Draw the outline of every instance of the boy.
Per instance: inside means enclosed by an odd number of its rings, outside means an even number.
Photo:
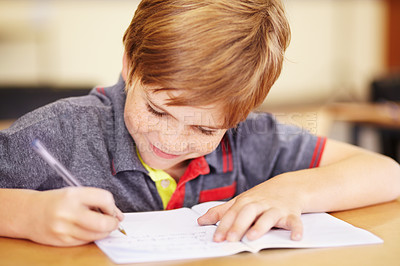
[[[123,218],[122,212],[172,209],[212,200],[230,200],[226,203],[212,209],[197,221],[202,225],[220,222],[214,237],[215,241],[237,241],[245,234],[251,239],[256,239],[274,226],[291,230],[291,239],[298,240],[302,235],[301,213],[349,209],[396,199],[400,194],[400,169],[398,164],[389,158],[338,142],[317,137],[289,126],[280,126],[267,114],[248,114],[261,103],[280,73],[285,49],[289,42],[290,31],[281,3],[277,0],[143,0],[124,36],[125,53],[122,76],[115,86],[95,89],[87,96],[62,100],[39,109],[22,117],[10,128],[0,133],[0,205],[0,236],[30,239],[40,243],[59,246],[70,246],[84,244],[107,236]],[[29,148],[33,138],[39,138],[48,148],[86,187],[80,188],[63,188],[66,184]],[[92,210],[99,207],[103,214]]]

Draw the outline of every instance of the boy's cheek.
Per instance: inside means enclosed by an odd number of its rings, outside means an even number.
[[[134,115],[130,115],[129,113],[124,115],[125,124],[128,130],[131,134],[134,134],[140,132],[148,132],[158,125],[159,121],[150,119],[147,119],[139,114]]]
[[[204,138],[197,138],[193,143],[193,147],[195,147],[195,150],[204,155],[212,152],[217,148],[222,138],[222,135],[221,137],[217,137],[212,139]]]

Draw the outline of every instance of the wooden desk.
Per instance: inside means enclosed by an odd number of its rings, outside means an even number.
[[[338,103],[329,105],[325,107],[326,109],[335,120],[349,122],[359,124],[371,125],[377,127],[389,128],[394,129],[400,129],[400,102],[387,102],[385,103]]]
[[[14,121],[15,120],[0,120],[0,130],[8,128]]]
[[[348,122],[353,124],[352,133],[352,144],[356,145],[360,145],[360,132],[365,127],[374,129],[376,133],[378,133],[380,144],[380,152],[400,162],[400,155],[399,151],[400,143],[400,102],[386,102],[384,103],[349,103],[333,104],[327,107],[327,109],[331,114],[331,116],[337,121],[341,121]]]
[[[316,105],[294,106],[290,107],[286,106],[280,107],[274,107],[262,106],[257,110],[265,112],[269,112],[275,115],[278,121],[284,124],[294,125],[307,130],[318,135],[328,135],[334,121],[348,122],[354,124],[393,129],[400,129],[400,102],[372,103],[350,102],[348,103],[333,103],[325,105]]]
[[[309,249],[267,249],[256,254],[244,253],[226,257],[192,260],[187,260],[157,263],[148,263],[143,265],[188,265],[192,266],[209,265],[227,265],[231,266],[240,265],[302,265],[306,266],[315,265],[383,265],[387,266],[394,265],[400,265],[400,200],[353,210],[333,213],[333,215],[356,226],[363,228],[375,234],[384,240],[384,244],[333,248]],[[93,244],[70,248],[59,248],[40,245],[29,241],[4,238],[0,238],[0,265],[53,265],[96,266],[115,265]]]

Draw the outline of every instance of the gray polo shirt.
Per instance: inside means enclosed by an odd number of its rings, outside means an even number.
[[[106,88],[95,88],[86,96],[63,99],[40,108],[23,116],[8,129],[0,131],[0,187],[33,189],[42,191],[64,187],[66,183],[31,149],[31,141],[36,138],[40,139],[47,147],[77,178],[84,185],[106,189],[113,194],[118,207],[125,212],[159,210],[164,208],[155,185],[138,159],[135,149],[135,144],[124,124],[123,114],[125,102],[124,83],[121,77],[116,85]],[[285,172],[318,166],[324,147],[325,139],[317,137],[304,130],[290,126],[277,124],[270,114],[253,113],[236,128],[228,131],[215,151],[203,157],[192,160],[187,170],[180,180],[167,208],[189,207],[200,202],[215,200],[227,200],[268,179]]]

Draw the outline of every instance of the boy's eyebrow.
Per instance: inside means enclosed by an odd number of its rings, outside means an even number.
[[[146,95],[146,99],[150,104],[158,109],[159,109],[168,115],[175,119],[176,119],[175,117],[162,107],[154,103],[150,98],[147,92],[144,94]],[[217,126],[201,125],[192,125],[195,126],[205,128],[207,128],[215,130],[228,129],[226,128],[221,126]]]

